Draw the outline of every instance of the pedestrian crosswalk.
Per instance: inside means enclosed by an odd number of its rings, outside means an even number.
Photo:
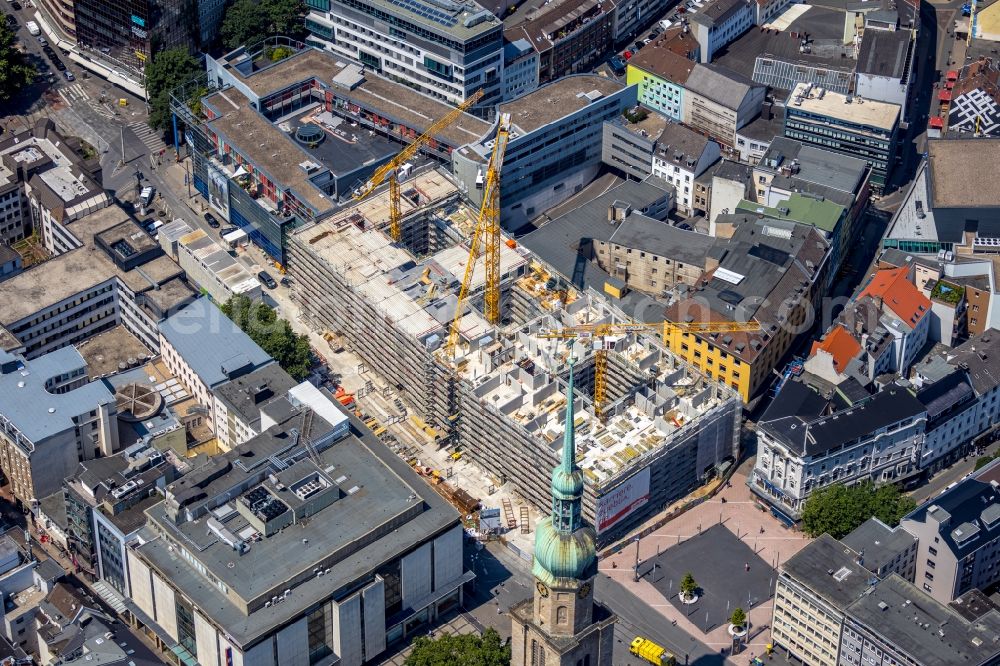
[[[76,101],[84,101],[89,99],[89,95],[80,83],[75,83],[58,89],[59,94],[68,105],[72,105]]]
[[[151,153],[158,153],[165,149],[166,146],[159,134],[143,122],[135,122],[128,124],[128,128],[135,134]]]
[[[88,103],[95,113],[109,120],[114,117],[114,112],[109,109],[106,103],[102,104],[95,100],[91,99],[87,101]]]

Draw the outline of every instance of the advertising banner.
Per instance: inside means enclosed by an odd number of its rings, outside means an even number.
[[[645,504],[649,500],[650,474],[650,469],[646,467],[602,497],[598,498],[596,508],[596,531],[600,533],[613,527],[623,519]]]

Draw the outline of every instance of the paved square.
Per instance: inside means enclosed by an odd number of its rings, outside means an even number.
[[[727,623],[733,608],[741,607],[746,611],[770,599],[773,594],[776,576],[775,570],[724,525],[717,524],[702,533],[670,548],[641,565],[640,571],[647,580],[697,627],[706,633],[716,627]],[[700,599],[692,605],[682,604],[678,597],[679,582],[686,572],[692,573],[701,591]]]

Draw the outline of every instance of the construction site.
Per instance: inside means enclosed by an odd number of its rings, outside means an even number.
[[[658,328],[615,329],[616,334],[562,338],[559,330],[629,321],[600,293],[579,293],[506,236],[499,245],[499,323],[490,325],[484,311],[487,293],[486,262],[481,258],[467,271],[479,213],[466,204],[450,173],[430,168],[399,184],[401,244],[391,240],[391,188],[386,188],[320,222],[296,230],[288,239],[289,266],[296,283],[295,297],[307,322],[335,347],[343,346],[356,353],[368,371],[383,377],[405,405],[406,415],[438,450],[473,460],[493,482],[490,491],[505,485],[543,512],[550,502],[550,471],[559,459],[566,406],[565,393],[570,354],[577,360],[576,431],[579,463],[588,481],[583,512],[597,529],[600,543],[610,543],[647,517],[696,488],[737,455],[741,404],[736,393],[707,379],[664,349]],[[602,399],[598,411],[593,404],[601,355]],[[519,518],[505,505],[504,527],[516,527]],[[401,448],[398,452],[417,466],[420,452]],[[462,316],[455,317],[460,299]]]

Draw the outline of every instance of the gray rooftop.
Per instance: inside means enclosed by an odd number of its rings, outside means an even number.
[[[771,165],[776,163],[778,168],[789,165],[794,161],[798,166],[798,171],[794,176],[795,180],[811,183],[852,194],[856,193],[868,169],[867,163],[863,160],[820,149],[783,136],[775,136],[757,168],[775,170]]]
[[[214,391],[215,395],[224,403],[229,411],[238,414],[241,420],[252,425],[259,424],[261,408],[274,400],[285,396],[288,390],[299,383],[277,364],[272,363],[218,386]]]
[[[846,545],[863,556],[862,564],[870,570],[880,573],[900,555],[914,546],[917,539],[901,528],[892,528],[873,516],[840,540]]]
[[[690,12],[688,15],[691,20],[710,27],[720,24],[724,22],[743,8],[747,0],[712,0],[695,12]]]
[[[229,319],[208,298],[200,298],[169,317],[159,324],[160,334],[177,352],[207,386],[213,388],[233,378],[272,363],[273,359],[255,343]]]
[[[0,412],[31,442],[37,443],[67,430],[72,431],[76,425],[72,418],[91,412],[99,405],[114,404],[114,396],[101,381],[90,382],[78,388],[62,393],[51,393],[46,386],[48,382],[70,372],[79,371],[85,376],[85,362],[77,350],[71,346],[56,350],[27,362],[21,360],[18,370],[18,359],[5,352],[0,352],[0,363],[7,372],[0,374]]]
[[[990,483],[973,478],[965,478],[949,489],[925,503],[902,519],[906,521],[937,523],[941,541],[960,559],[1000,538],[1000,491]]]
[[[690,171],[693,166],[686,166],[689,160],[696,164],[707,149],[709,143],[714,143],[710,138],[679,123],[670,122],[665,125],[657,140],[656,150],[660,158],[670,163],[679,165]]]
[[[739,108],[752,89],[762,87],[743,75],[723,67],[710,64],[698,64],[692,71],[685,85],[687,90],[703,96],[729,109],[735,110]]]
[[[857,553],[826,533],[813,541],[784,563],[782,572],[842,612],[852,603],[863,596],[871,587],[876,578],[872,572],[857,563]]]
[[[974,664],[994,663],[1000,652],[1000,613],[991,610],[974,622],[967,621],[961,615],[922,592],[912,584],[895,574],[879,583],[871,593],[863,596],[848,607],[847,614],[853,620],[865,626],[896,650],[909,656],[912,662],[924,666],[952,666],[965,663]]]
[[[634,212],[619,223],[610,238],[610,242],[623,246],[649,252],[687,264],[703,266],[709,249],[713,244],[714,238],[700,233],[680,229],[667,222],[662,222]]]
[[[950,351],[948,355],[948,360],[951,365],[966,368],[973,386],[977,394],[982,395],[987,393],[1000,384],[1000,332],[992,328],[975,335],[958,347]]]
[[[277,426],[209,463],[209,467],[193,471],[169,487],[182,493],[146,511],[156,527],[152,540],[137,548],[140,555],[233,637],[238,645],[245,645],[339,591],[346,591],[387,561],[395,559],[423,541],[458,525],[458,514],[405,463],[378,441],[355,417],[351,416],[352,433],[318,453],[318,467],[306,458],[280,472],[285,476],[300,468],[333,480],[334,500],[308,517],[308,524],[291,525],[255,542],[241,555],[205,527],[209,517],[220,513],[197,513],[217,506],[214,497],[225,491],[228,498],[244,491],[268,487],[267,474],[275,470],[270,456],[303,458],[301,445],[295,446],[287,429],[292,423]],[[179,556],[169,542],[184,542],[198,551],[196,557],[212,575],[229,587],[226,595]],[[167,514],[168,506],[179,500],[183,510],[196,512],[198,519],[173,521]],[[242,514],[221,518],[226,529],[237,535],[250,525]],[[291,591],[281,604],[263,603],[286,589]],[[327,569],[322,577],[315,576],[316,567]],[[170,538],[155,538],[157,532]],[[323,433],[322,424],[313,427]]]
[[[876,29],[864,31],[858,54],[857,72],[881,77],[902,78],[905,72],[904,66],[910,42],[910,32],[906,30],[899,30],[891,31]]]

